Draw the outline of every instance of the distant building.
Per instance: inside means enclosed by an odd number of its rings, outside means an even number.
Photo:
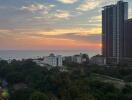
[[[73,62],[81,64],[83,63],[87,64],[86,63],[88,64],[89,62],[89,58],[87,54],[81,54],[81,53],[78,55],[74,55],[73,58]]]
[[[82,63],[88,64],[89,62],[89,56],[86,54],[82,54]]]
[[[106,60],[105,57],[104,57],[101,55],[98,55],[91,57],[90,62],[91,64],[104,65],[106,64]]]
[[[75,55],[71,56],[67,56],[63,58],[63,62],[66,64],[74,63],[83,64],[81,63],[85,64],[83,63],[88,64],[89,62],[89,56],[86,54],[80,54],[82,53]]]
[[[59,67],[63,66],[62,61],[62,56],[60,55],[56,56],[53,54],[48,55],[50,56],[45,57],[43,62],[46,64],[47,64],[54,67],[59,66]]]
[[[44,64],[43,59],[34,59],[33,62],[34,62],[38,65],[42,67],[46,66],[45,65],[45,62]]]
[[[73,61],[73,57],[71,56],[67,56],[63,57],[63,62],[67,64],[74,62]]]
[[[81,54],[79,55],[74,55],[73,58],[73,62],[81,64],[82,62],[82,58]]]
[[[62,65],[63,67],[63,59],[61,55],[57,55],[59,56],[56,56],[57,60],[57,66],[61,67]]]
[[[6,61],[10,64],[13,60],[14,59],[9,59]]]

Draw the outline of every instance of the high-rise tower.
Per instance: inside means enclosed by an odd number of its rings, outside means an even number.
[[[116,64],[120,63],[123,59],[124,55],[124,33],[125,35],[124,30],[125,20],[129,19],[128,18],[128,2],[124,2],[121,0],[122,1],[118,1],[117,4],[113,5],[111,5],[103,7],[102,14],[102,45],[103,43],[102,50],[103,56],[107,58],[106,59],[107,64]]]

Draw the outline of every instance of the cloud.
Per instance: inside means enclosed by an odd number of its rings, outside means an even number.
[[[56,0],[62,3],[68,4],[72,4],[78,1],[79,0]]]
[[[93,16],[89,18],[88,17],[88,22],[91,23],[100,23],[101,21],[102,16],[100,15],[96,16]]]
[[[89,34],[85,35],[82,35],[78,33],[65,33],[67,34],[53,35],[49,35],[35,34],[41,37],[51,38],[64,39],[68,39],[76,41],[82,41],[94,43],[99,43],[101,40],[101,35],[99,34],[93,34],[87,35]]]
[[[101,1],[99,0],[100,1],[95,0],[97,1],[93,0],[85,0],[77,9],[77,10],[86,11],[94,9],[98,6],[100,5]]]
[[[51,7],[52,8],[56,5],[47,5],[36,3],[34,4],[32,4],[27,6],[23,6],[22,5],[21,10],[23,10],[31,12],[35,12],[39,11],[43,12],[47,14],[50,9],[51,11]]]
[[[93,37],[94,35],[94,37],[98,37],[101,35],[97,33],[99,32],[96,31],[98,31],[97,27],[96,29],[85,29],[81,28],[77,27],[79,28],[75,28],[61,29],[56,29],[48,28],[41,30],[43,29],[39,30],[41,29],[24,29],[26,28],[22,29],[12,29],[8,30],[4,29],[0,29],[0,36],[10,36],[14,38],[23,37],[39,37],[44,38],[42,37],[51,38],[67,39],[80,40],[80,41],[93,39],[96,41],[97,39],[98,41],[98,38],[94,39]]]
[[[10,31],[11,30],[4,29],[0,29],[0,33],[9,33]]]
[[[35,41],[40,40],[42,41],[41,43],[43,43],[44,40],[44,44],[46,41],[47,39],[48,41],[49,42],[44,45],[46,46],[48,44],[50,46],[51,44],[52,48],[54,45],[55,47],[59,46],[59,48],[69,48],[84,49],[100,49],[101,47],[101,36],[100,34],[86,35],[85,36],[78,33],[68,33],[64,34],[53,35],[37,34],[32,34],[32,36],[30,35],[26,37],[30,38]],[[22,39],[25,41],[25,38]]]
[[[72,28],[64,28],[60,29],[59,28],[57,29],[58,28],[54,29],[45,30],[37,31],[38,34],[49,35],[57,35],[69,33],[76,33],[86,36],[84,35],[88,35],[93,34],[91,35],[96,34],[100,34],[101,32],[101,28],[100,27],[88,28],[74,27],[70,27]]]
[[[100,43],[101,39],[101,35],[100,34],[88,35],[81,35],[77,33],[68,33],[64,34],[56,35],[52,35],[36,34],[32,35],[34,34],[31,35],[38,38],[35,39],[40,38],[42,40],[48,40],[48,44],[50,43],[51,46],[52,44],[52,48],[54,46],[58,48],[66,48],[79,49],[96,49],[96,50],[101,48],[101,41]],[[58,47],[57,46],[58,44]]]
[[[132,18],[132,8],[129,8],[129,18]]]
[[[77,10],[84,11],[92,10],[96,8],[100,8],[101,10],[101,7],[106,6],[107,3],[107,5],[111,4],[115,4],[115,1],[113,0],[84,0],[84,2],[83,3],[79,5],[80,6],[76,8]]]
[[[71,16],[69,11],[59,10],[58,9],[54,16],[60,19],[69,19]]]
[[[86,33],[82,30],[84,29],[75,28],[79,30],[72,29],[49,29],[51,28],[41,30],[37,29],[28,29],[23,28],[25,29],[14,29],[8,30],[4,29],[0,29],[0,46],[1,48],[10,49],[17,48],[22,49],[26,48],[27,49],[36,49],[43,48],[41,49],[48,48],[46,49],[53,48],[59,48],[80,49],[99,49],[101,42],[100,44],[101,35],[99,34],[89,34],[88,32]],[[86,30],[88,30],[87,28]]]

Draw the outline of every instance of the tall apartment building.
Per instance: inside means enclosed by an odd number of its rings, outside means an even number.
[[[125,37],[124,49],[125,47],[124,52],[124,58],[125,62],[129,63],[127,64],[132,64],[132,19],[127,19],[129,20],[125,21],[125,32],[124,39]]]
[[[109,64],[117,64],[121,62],[124,58],[124,54],[125,46],[124,48],[125,42],[125,31],[124,26],[125,28],[125,22],[128,18],[128,2],[125,2],[121,0],[116,3],[118,4],[112,5],[111,5],[103,7],[102,14],[102,45],[103,43],[102,49],[102,53],[103,55],[106,59],[106,63]]]

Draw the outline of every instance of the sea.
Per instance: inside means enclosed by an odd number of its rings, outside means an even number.
[[[0,50],[0,58],[6,60],[7,60],[11,59],[9,60],[14,59],[19,60],[24,59],[28,59],[32,58],[33,59],[42,57],[47,56],[52,53],[56,54],[54,55],[70,56],[77,54],[84,53],[89,55],[89,57],[93,56],[97,54],[100,54],[100,51],[98,51],[94,50],[96,51],[92,50],[93,51],[85,50]]]

